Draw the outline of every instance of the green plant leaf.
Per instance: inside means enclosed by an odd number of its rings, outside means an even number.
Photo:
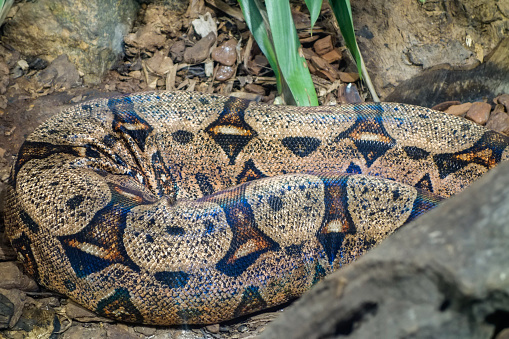
[[[329,4],[331,5],[340,29],[345,41],[345,44],[352,54],[356,62],[359,74],[362,78],[362,57],[359,50],[356,40],[352,17],[350,2],[349,0],[329,0]]]
[[[269,23],[271,28],[272,39],[278,62],[279,67],[283,77],[290,90],[295,102],[298,106],[314,106],[318,105],[318,101],[313,83],[307,65],[305,58],[299,52],[301,48],[291,13],[289,2],[285,0],[266,0],[266,4]]]
[[[311,25],[311,29],[313,28],[317,20],[321,10],[322,4],[322,0],[305,0],[306,5],[310,13]]]
[[[281,93],[283,85],[279,68],[272,42],[269,37],[269,30],[268,21],[266,18],[266,14],[264,6],[259,1],[253,0],[238,0],[247,24],[254,38],[262,52],[266,57],[275,74],[278,92]]]

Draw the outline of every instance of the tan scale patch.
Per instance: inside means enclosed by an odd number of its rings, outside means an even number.
[[[350,178],[347,185],[348,205],[348,209],[353,221],[356,226],[358,234],[362,234],[365,239],[371,239],[378,242],[390,234],[404,223],[408,218],[412,210],[414,201],[417,196],[417,192],[415,188],[397,183],[393,181],[381,179],[373,179],[360,175],[355,175]]]
[[[214,264],[225,255],[232,237],[232,233],[228,224],[223,210],[216,204],[203,202],[198,204],[191,202],[182,201],[173,206],[169,204],[168,200],[163,198],[154,204],[136,207],[127,215],[126,221],[127,225],[124,236],[124,243],[129,256],[135,263],[151,272],[172,271],[186,270],[209,266]]]
[[[408,105],[398,104],[398,111],[393,110],[394,105],[390,104],[382,104],[387,118],[383,122],[384,127],[391,136],[396,139],[401,146],[416,146],[429,152],[436,153],[451,153],[460,151],[468,148],[474,145],[484,133],[485,129],[462,118],[420,107]]]
[[[25,192],[21,201],[23,207],[40,226],[51,231],[54,237],[76,233],[85,227],[92,219],[97,211],[106,206],[111,198],[111,193],[104,179],[91,171],[71,168],[68,160],[73,158],[64,154],[55,154],[43,160],[35,161],[30,161],[23,166],[18,175],[17,190]],[[82,202],[74,209],[70,206],[71,199],[78,199]],[[56,196],[64,198],[55,199]],[[37,176],[32,174],[37,172]]]
[[[253,211],[258,228],[281,246],[285,247],[296,244],[300,244],[313,238],[321,225],[325,209],[324,198],[324,183],[318,178],[311,175],[286,175],[251,183],[246,190],[246,199]]]

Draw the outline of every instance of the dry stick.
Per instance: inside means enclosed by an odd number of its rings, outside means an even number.
[[[243,15],[241,11],[234,8],[233,8],[224,2],[220,0],[206,0],[207,3],[213,6],[238,20],[243,22],[244,20]]]

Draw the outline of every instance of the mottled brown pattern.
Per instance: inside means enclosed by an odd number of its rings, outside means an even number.
[[[66,110],[49,120],[28,137],[13,168],[6,209],[6,231],[27,272],[43,285],[66,295],[101,315],[122,321],[154,324],[214,323],[285,302],[300,295],[328,274],[358,257],[406,222],[435,206],[442,199],[460,191],[509,155],[508,139],[466,120],[424,108],[398,104],[366,104],[309,108],[267,106],[239,99],[203,94],[156,92],[138,94],[90,102]]]

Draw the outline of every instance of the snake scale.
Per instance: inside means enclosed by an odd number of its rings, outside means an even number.
[[[367,103],[334,107],[275,107],[233,97],[177,92],[149,92],[92,101],[64,110],[35,130],[22,145],[12,170],[6,205],[6,232],[27,273],[45,287],[64,294],[100,315],[122,321],[151,324],[202,324],[219,322],[283,303],[302,294],[328,274],[353,260],[405,223],[437,205],[440,200],[458,192],[509,156],[509,139],[466,120],[425,108],[401,104]]]

